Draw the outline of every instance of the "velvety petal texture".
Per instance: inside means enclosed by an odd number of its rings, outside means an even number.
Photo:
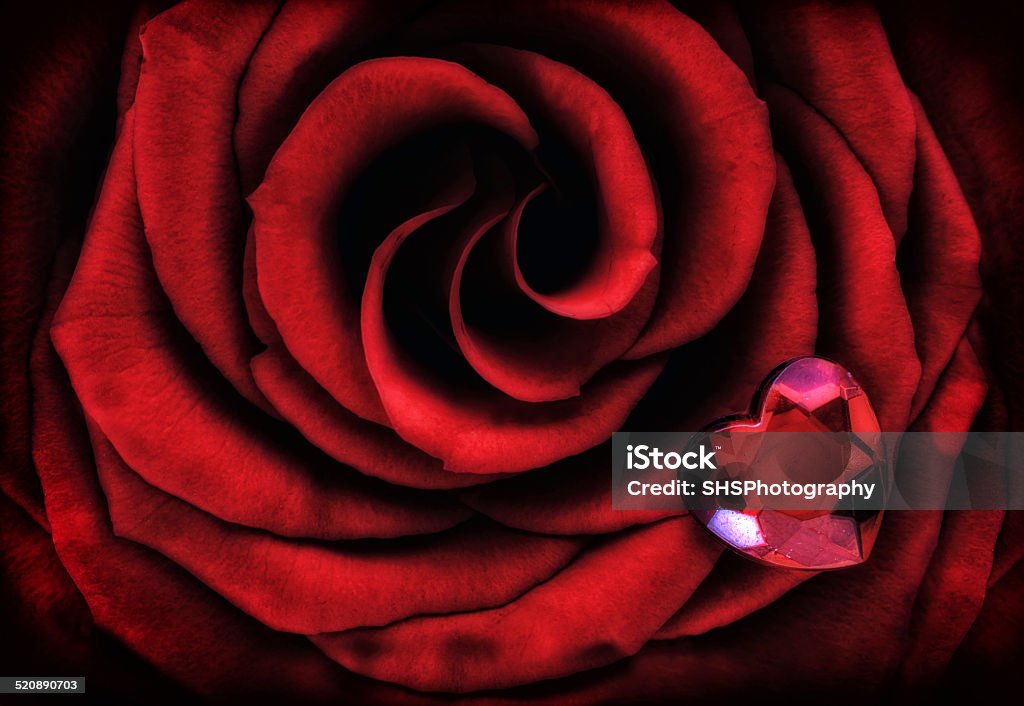
[[[949,479],[966,431],[1024,431],[1023,157],[1019,7],[951,2],[583,2],[176,0],[7,3],[0,21],[3,108],[0,130],[0,618],[8,672],[86,674],[91,695],[119,702],[452,703],[877,703],[1011,686],[1024,645],[1024,522],[1016,511],[887,513],[870,559],[851,570],[806,572],[767,568],[729,552],[686,512],[613,510],[610,441],[616,431],[691,431],[746,408],[759,383],[784,360],[825,355],[849,369],[869,394],[883,430],[953,432],[928,481]]]

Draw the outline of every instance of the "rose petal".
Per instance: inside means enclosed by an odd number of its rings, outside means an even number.
[[[1005,514],[1004,524],[995,548],[992,571],[990,575],[988,584],[990,587],[1010,571],[1024,556],[1024,513],[1010,512]]]
[[[776,137],[783,143],[791,169],[796,162],[803,167],[793,175],[807,214],[816,217],[809,222],[818,259],[819,284],[818,291],[819,313],[817,353],[834,358],[851,370],[869,393],[884,431],[901,431],[908,425],[911,400],[917,388],[921,369],[914,345],[913,330],[895,263],[895,241],[882,212],[875,185],[846,140],[829,121],[796,94],[776,84],[767,84],[764,89],[772,111]]]
[[[52,326],[53,339],[67,367],[84,408],[133,469],[151,483],[226,520],[292,536],[337,537],[391,536],[435,531],[464,520],[466,511],[445,497],[402,490],[360,477],[309,449],[289,445],[285,430],[241,404],[205,370],[198,352],[186,342],[151,269],[135,203],[130,141],[121,139],[115,150],[75,276]],[[131,113],[124,133],[130,135]]]
[[[534,121],[543,121],[565,141],[591,178],[597,203],[598,240],[585,269],[578,278],[556,293],[538,293],[524,277],[516,252],[518,228],[511,227],[506,234],[516,283],[527,296],[557,315],[579,319],[603,318],[620,311],[639,293],[656,261],[651,252],[659,229],[659,215],[647,167],[626,116],[603,89],[572,68],[534,53],[501,47],[481,45],[462,47],[454,54],[459,60],[509,93]]]
[[[973,216],[954,174],[916,97],[913,101],[917,122],[917,157],[911,226],[899,249],[900,278],[914,326],[916,348],[922,364],[921,382],[914,398],[912,415],[916,416],[930,398],[940,375],[952,358],[981,299],[982,287],[980,272],[981,241]]]
[[[926,513],[941,518],[942,528],[929,572],[925,575],[914,608],[910,632],[912,637],[902,667],[902,679],[911,686],[932,683],[945,669],[954,652],[981,611],[993,562],[993,551],[1002,523],[1002,513],[994,512],[947,513]],[[917,431],[966,431],[984,400],[987,389],[984,373],[968,341],[962,338],[952,360],[940,378],[935,391],[913,429]],[[943,471],[949,475],[952,469],[928,468],[933,484]],[[950,466],[958,451],[954,449],[949,457]]]
[[[684,13],[697,22],[711,35],[722,49],[746,75],[751,85],[756,87],[756,72],[751,47],[736,7],[730,3],[722,3],[717,0],[687,0],[677,5]]]
[[[250,326],[260,341],[269,346],[280,342],[280,335],[273,320],[267,312],[260,297],[257,281],[258,277],[255,246],[255,239],[251,225],[248,231],[243,258],[243,281],[242,286],[243,298]]]
[[[7,668],[23,673],[41,668],[79,672],[88,662],[90,648],[94,648],[91,615],[81,595],[57,557],[51,535],[6,496],[0,495],[0,536],[4,540],[0,545],[0,573],[4,578],[0,616],[4,626],[5,646],[3,653]]]
[[[453,473],[444,469],[440,461],[421,452],[403,441],[389,428],[361,419],[342,407],[321,388],[278,346],[273,346],[254,358],[252,363],[255,380],[272,405],[312,443],[334,458],[370,476],[408,487],[431,489],[456,488],[487,482],[503,477],[499,475]]]
[[[852,571],[822,573],[741,622],[718,628],[700,636],[649,644],[620,669],[608,669],[567,680],[536,685],[529,690],[531,703],[564,703],[569,696],[583,703],[669,700],[677,697],[682,683],[691,698],[736,700],[756,689],[761,698],[773,701],[792,697],[795,687],[813,694],[842,694],[844,698],[869,698],[881,688],[889,688],[911,638],[912,617],[919,589],[937,548],[942,518],[941,512],[888,512],[870,562]],[[967,430],[984,399],[985,385],[970,357],[961,357],[956,370],[940,378],[936,396],[913,430]],[[700,622],[707,625],[730,619],[736,610],[723,601],[718,610],[704,616]],[[950,627],[956,633],[964,616],[958,612]],[[937,473],[952,473],[952,465],[933,469]],[[744,562],[745,569],[758,574],[759,568]]]
[[[815,576],[816,572],[780,570],[755,564],[726,551],[710,574],[686,604],[659,629],[654,639],[672,639],[703,634],[737,621],[771,604],[796,587]]]
[[[162,9],[155,2],[142,2],[135,8],[130,22],[124,47],[121,57],[120,74],[117,95],[117,114],[118,118],[117,133],[119,134],[123,125],[124,116],[134,104],[143,57],[141,34],[146,24]]]
[[[555,573],[577,553],[583,544],[579,539],[545,537],[502,529],[473,528],[417,542],[350,548],[282,538],[225,523],[149,486],[129,469],[100,435],[92,434],[100,478],[109,506],[115,534],[155,549],[174,561],[242,610],[273,629],[301,633],[336,631],[367,625],[382,625],[417,614],[480,609],[505,603]]]
[[[38,330],[32,352],[34,461],[46,493],[46,510],[53,527],[53,540],[60,559],[88,604],[97,623],[166,674],[202,694],[267,695],[278,693],[284,698],[335,699],[361,693],[391,700],[378,686],[347,678],[301,639],[273,632],[247,617],[170,562],[136,543],[113,537],[105,504],[92,462],[90,446],[73,391],[48,337],[49,319],[60,300],[63,287],[58,284],[51,293],[50,311]],[[123,673],[116,683],[124,686]]]
[[[651,523],[680,513],[676,511],[626,511],[613,509],[610,478],[608,474],[611,451],[609,444],[603,444],[591,450],[505,481],[481,486],[459,493],[460,500],[475,510],[507,526],[541,533],[563,535],[592,534],[617,532],[633,525]]]
[[[5,18],[3,40],[4,119],[0,145],[0,219],[4,230],[0,242],[0,412],[4,421],[0,428],[0,490],[31,515],[42,528],[47,526],[40,486],[32,468],[29,442],[31,395],[27,363],[31,343],[44,300],[49,271],[62,236],[78,232],[91,204],[85,202],[102,167],[109,126],[102,124],[116,69],[117,52],[128,18],[124,8],[112,6],[88,9],[73,4],[56,8],[32,4]]]
[[[1020,597],[1024,587],[1024,564],[1019,564],[990,588],[981,611],[975,619],[947,673],[948,683],[969,698],[977,693],[977,683],[1013,683],[1011,675],[1019,677],[1017,656],[1024,650],[1024,613],[1021,609]]]
[[[1019,128],[1023,118],[1017,82],[1006,78],[1019,73],[1016,31],[1004,12],[980,14],[971,22],[965,22],[960,6],[934,7],[933,12],[921,13],[910,5],[879,3],[879,11],[885,13],[890,44],[909,85],[913,86],[949,159],[981,233],[984,248],[983,275],[986,294],[976,317],[993,354],[984,359],[992,386],[992,399],[1001,398],[1005,412],[1003,428],[1024,429],[1024,330],[1021,308],[1020,272],[1024,270],[1024,248],[1019,234],[1024,230],[1023,210],[1019,206],[1024,184],[1024,133]]]
[[[369,475],[406,486],[425,488],[454,488],[488,481],[502,476],[457,474],[445,470],[441,462],[405,443],[388,428],[360,418],[340,405],[295,362],[281,344],[273,341],[277,328],[267,332],[268,349],[252,360],[253,373],[258,386],[277,411],[313,443],[333,457]],[[419,207],[421,211],[401,226],[411,232],[428,222],[442,216],[466,201],[474,189],[475,182],[472,165],[466,154],[460,154],[452,166],[453,180],[441,179],[441,187],[428,196]],[[257,319],[262,306],[256,295],[251,314]],[[254,280],[256,275],[254,264],[251,270]]]
[[[251,378],[248,362],[258,345],[249,327],[241,292],[245,218],[231,138],[236,112],[236,89],[255,47],[275,12],[276,3],[259,1],[241,5],[218,1],[206,3],[182,3],[147,22],[142,35],[143,63],[135,100],[134,155],[139,204],[155,270],[181,321],[211,360],[245,398],[262,405],[262,397]],[[195,80],[196,72],[201,72],[204,80]]]
[[[538,405],[512,400],[495,391],[445,386],[429,376],[396,343],[384,317],[384,283],[386,274],[402,243],[411,233],[407,227],[394,231],[374,253],[362,301],[362,330],[367,364],[391,423],[402,438],[433,456],[443,459],[446,469],[471,473],[512,472],[540,466],[591,447],[612,435],[663,365],[659,357],[609,367],[582,392],[579,399]]]
[[[597,192],[598,247],[580,278],[556,293],[542,294],[530,286],[523,274],[515,251],[520,218],[538,189],[525,196],[503,228],[504,265],[519,288],[533,300],[561,318],[545,317],[520,303],[517,315],[532,320],[526,335],[509,334],[507,323],[491,323],[484,310],[473,324],[465,320],[457,293],[470,252],[466,247],[456,269],[451,312],[455,335],[467,359],[484,378],[513,398],[540,403],[577,396],[582,384],[631,346],[647,320],[657,292],[656,276],[648,274],[654,263],[651,253],[658,227],[658,214],[647,168],[625,116],[607,93],[572,68],[536,54],[488,45],[465,45],[445,52],[506,89],[533,118],[548,124],[582,163]],[[462,298],[488,300],[493,298],[463,291]],[[586,323],[573,319],[603,319]]]
[[[827,120],[842,137],[874,183],[889,227],[898,243],[907,227],[907,208],[914,178],[916,121],[908,93],[891,52],[889,42],[875,6],[866,4],[790,3],[770,10],[756,4],[745,6],[744,17],[763,72],[771,73],[773,80],[798,94]]]
[[[939,679],[983,607],[993,558],[992,550],[1005,512],[947,512],[944,516],[939,542],[930,569],[924,578],[915,606],[910,632],[912,640],[901,667],[901,679],[911,687],[925,688]]]
[[[249,199],[254,212],[258,280],[261,297],[291,355],[340,403],[363,418],[382,423],[388,421],[366,367],[359,337],[359,304],[346,294],[347,287],[330,228],[333,215],[356,176],[387,148],[413,136],[457,122],[481,123],[510,135],[529,151],[537,140],[525,116],[508,96],[456,64],[430,59],[394,58],[363,62],[342,74],[313,102],[274,159],[261,186]]]
[[[748,283],[761,238],[775,174],[766,108],[754,94],[745,75],[697,24],[667,3],[585,3],[557,0],[549,2],[487,6],[465,1],[445,3],[413,29],[412,35],[427,43],[447,41],[483,41],[527,49],[570,65],[600,84],[625,110],[640,144],[657,145],[648,152],[664,212],[664,243],[661,260],[662,284],[651,322],[629,355],[636,358],[673,348],[705,333],[731,309]]]
[[[92,618],[78,590],[62,566],[53,546],[52,528],[43,508],[41,515],[46,521],[45,526],[6,495],[0,494],[0,573],[3,577],[5,641],[9,644],[21,637],[13,667],[20,670],[19,659],[31,655],[41,664],[51,664],[57,654],[70,660],[76,669],[87,659]],[[41,300],[40,322],[45,328],[71,276],[77,254],[75,241],[65,241],[57,251],[50,280]],[[32,351],[27,362],[30,372],[38,372],[36,348],[43,344],[49,346],[44,327],[37,330],[30,345]],[[38,458],[48,459],[51,451],[35,448],[31,462],[36,463]],[[33,412],[39,412],[39,384],[34,381]],[[58,377],[64,373],[57,363],[55,372]],[[74,637],[68,640],[69,631]]]
[[[818,305],[816,299],[817,264],[810,234],[790,172],[782,156],[776,155],[778,173],[762,246],[748,289],[732,311],[706,336],[674,352],[665,371],[631,417],[627,427],[634,429],[670,429],[694,431],[721,417],[745,412],[760,383],[780,362],[814,352],[818,322]]]
[[[383,5],[373,0],[348,0],[340,3],[305,2],[284,2],[254,51],[238,90],[238,117],[234,132],[234,142],[243,192],[247,194],[258,186],[274,153],[307,107],[329,82],[344,70],[344,62],[363,47],[374,42],[417,9],[417,2]]]
[[[514,241],[523,211],[538,191],[534,190],[523,197],[497,231],[476,245],[484,234],[458,245],[449,299],[449,312],[455,337],[466,359],[481,376],[510,397],[527,402],[549,402],[579,396],[581,388],[599,371],[619,358],[633,343],[646,322],[657,294],[658,277],[654,273],[646,279],[640,291],[620,310],[603,318],[590,320],[567,318],[567,312],[555,313],[539,306],[535,297],[498,295],[489,290],[495,286],[506,288],[508,283],[494,277],[493,257],[480,256],[478,248],[491,248],[497,242],[501,257],[507,261],[514,260]],[[478,314],[469,321],[464,314],[464,302],[474,303]],[[505,301],[506,315],[494,314],[499,298]],[[581,290],[571,296],[581,302],[586,293]],[[466,279],[474,279],[473,285],[464,286]]]
[[[312,639],[326,654],[353,671],[421,690],[462,692],[505,687],[571,674],[610,663],[635,653],[668,617],[691,594],[710,569],[721,550],[690,518],[676,518],[629,532],[585,553],[552,579],[505,606],[487,611],[411,619],[388,627],[317,636]]]

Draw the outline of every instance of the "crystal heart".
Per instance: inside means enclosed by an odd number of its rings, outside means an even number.
[[[865,391],[843,366],[821,357],[803,357],[787,361],[768,375],[756,394],[749,414],[723,418],[703,429],[700,443],[710,443],[717,451],[717,469],[709,478],[715,480],[779,480],[782,476],[797,483],[836,484],[852,480],[874,484],[885,495],[891,486],[891,468],[882,443],[879,423]],[[746,558],[781,567],[812,570],[844,568],[864,562],[872,549],[881,524],[882,510],[857,507],[831,498],[819,498],[813,509],[777,509],[743,501],[735,502],[715,498],[691,509],[693,515],[713,534]],[[764,434],[760,432],[820,432],[816,434]]]

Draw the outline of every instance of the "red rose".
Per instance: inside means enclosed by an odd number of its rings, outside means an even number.
[[[1015,39],[995,12],[965,29],[955,7],[926,10],[817,2],[772,4],[543,2],[538,4],[209,2],[88,12],[72,5],[8,23],[11,85],[3,129],[4,531],[0,554],[24,652],[15,665],[78,668],[111,693],[151,694],[153,681],[212,697],[276,694],[294,700],[431,701],[446,694],[512,689],[509,698],[588,702],[736,696],[741,691],[844,699],[935,686],[982,661],[1000,676],[1020,643],[1023,527],[1015,513],[892,514],[867,565],[827,576],[767,570],[728,554],[689,517],[611,510],[607,441],[617,429],[691,429],[744,407],[757,383],[782,360],[815,352],[842,361],[865,386],[887,431],[1021,427],[1020,218],[1019,66],[1002,53]],[[139,668],[122,647],[156,668],[150,680],[127,681]]]

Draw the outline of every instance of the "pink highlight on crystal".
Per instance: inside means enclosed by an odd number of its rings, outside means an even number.
[[[854,478],[888,488],[892,474],[880,444],[880,425],[865,391],[842,365],[817,356],[790,360],[771,373],[761,385],[749,416],[728,418],[707,427],[705,433],[719,448],[719,470],[712,479],[747,480],[761,479],[775,483],[787,476],[805,482],[841,483]],[[863,563],[869,556],[881,525],[881,510],[851,510],[838,507],[838,501],[832,508],[809,510],[787,510],[758,507],[699,509],[692,513],[709,531],[743,556],[759,562],[786,568],[812,570],[836,569]],[[817,453],[809,454],[807,447],[787,452],[779,437],[765,437],[755,432],[823,432]]]

